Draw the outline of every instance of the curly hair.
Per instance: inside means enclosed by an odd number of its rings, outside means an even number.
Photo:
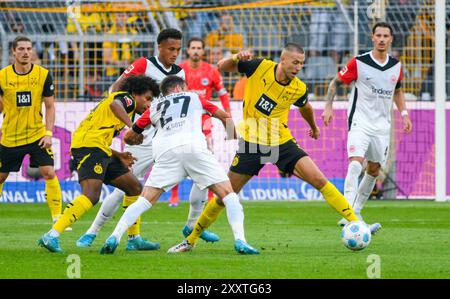
[[[145,93],[150,90],[154,97],[158,97],[160,93],[159,87],[156,81],[149,77],[142,75],[136,76],[130,76],[125,79],[119,90],[123,91],[127,91],[128,93],[133,94],[141,95]]]

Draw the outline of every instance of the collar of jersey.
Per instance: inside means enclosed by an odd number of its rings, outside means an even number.
[[[276,75],[276,70],[278,66],[278,64],[276,64],[274,68],[274,75],[275,83],[276,81],[279,85],[283,86],[287,86],[290,85],[290,84],[292,80],[291,79],[288,83],[284,84],[278,81],[277,82]]]
[[[17,73],[16,69],[15,71],[14,62],[12,65],[12,68],[15,74],[21,76],[27,75],[31,73],[33,69],[34,65],[35,64],[31,64],[31,68],[30,69],[27,73],[21,74]]]

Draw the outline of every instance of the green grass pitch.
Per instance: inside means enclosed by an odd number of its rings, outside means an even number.
[[[188,213],[188,203],[182,203],[178,208],[169,208],[166,202],[159,203],[143,215],[142,236],[161,243],[161,249],[153,252],[126,252],[126,235],[114,255],[100,255],[99,250],[122,213],[118,212],[114,219],[104,228],[91,248],[85,249],[77,248],[75,242],[91,223],[99,207],[95,207],[73,226],[73,231],[64,233],[60,239],[64,254],[53,254],[37,245],[37,239],[51,227],[48,207],[44,204],[0,204],[0,278],[67,278],[67,270],[70,265],[66,260],[69,254],[78,254],[81,262],[81,278],[172,278],[176,279],[199,278],[255,279],[280,278],[367,278],[367,273],[374,261],[371,257],[378,257],[380,278],[450,278],[450,203],[410,201],[369,201],[363,213],[367,222],[380,221],[384,228],[373,237],[370,246],[363,251],[353,252],[345,248],[340,240],[340,231],[336,223],[341,217],[324,202],[244,202],[246,236],[249,243],[262,251],[259,256],[241,256],[234,251],[232,234],[224,212],[210,229],[221,236],[220,242],[212,244],[200,240],[193,252],[175,255],[166,254],[167,249],[183,239],[181,231]]]

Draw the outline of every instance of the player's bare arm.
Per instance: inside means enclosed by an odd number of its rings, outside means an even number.
[[[402,89],[403,88],[399,88],[395,90],[393,99],[396,105],[396,106],[400,112],[403,120],[404,128],[404,132],[406,133],[410,133],[412,129],[412,123],[408,114],[405,102],[404,93]]]
[[[3,99],[1,95],[0,96],[0,113],[4,112],[3,111]]]
[[[144,135],[142,133],[145,129],[146,127],[151,126],[151,123],[149,115],[150,115],[150,110],[146,109],[144,113],[141,116],[125,134],[124,137],[124,142],[127,144],[131,145],[135,145],[142,144],[144,139]]]
[[[120,88],[123,84],[123,83],[126,78],[127,77],[122,74],[122,75],[120,75],[118,79],[112,84],[108,90],[109,93],[118,92]]]
[[[39,145],[43,148],[51,148],[53,131],[55,120],[55,113],[54,96],[51,96],[47,97],[43,97],[45,108],[46,109],[45,116],[45,125],[46,133],[44,137],[39,141]]]
[[[137,145],[142,144],[144,138],[143,134],[135,132],[133,129],[130,129],[126,131],[126,132],[123,139],[126,144],[131,145]]]
[[[119,152],[112,149],[112,155],[117,158],[127,167],[130,167],[135,163],[133,162],[138,160],[129,152]]]
[[[119,100],[114,100],[110,105],[110,107],[114,115],[120,120],[124,123],[125,123],[128,128],[131,128],[132,126],[132,122],[122,104]]]
[[[233,121],[229,113],[224,111],[221,109],[217,109],[217,110],[213,115],[213,116],[221,121],[226,131],[227,135],[226,139],[228,140],[237,139],[237,133],[234,122]]]
[[[223,59],[218,62],[218,67],[220,71],[231,72],[238,72],[238,66],[237,66],[239,61],[245,61],[249,60],[253,58],[253,54],[249,51],[245,50],[233,55],[232,57],[226,58]]]
[[[327,93],[326,98],[326,104],[324,110],[322,114],[322,118],[325,125],[326,127],[332,121],[333,117],[332,107],[335,96],[337,92],[337,89],[342,82],[338,76],[336,75],[331,81],[329,84]]]
[[[320,130],[317,126],[315,121],[313,108],[311,104],[308,102],[307,104],[302,107],[298,108],[302,116],[308,124],[309,124],[310,128],[308,131],[308,135],[312,138],[317,140],[320,136]]]

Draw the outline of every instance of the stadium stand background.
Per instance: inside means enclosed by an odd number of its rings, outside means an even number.
[[[184,43],[192,36],[201,36],[207,40],[208,33],[217,31],[221,23],[221,15],[226,13],[232,15],[233,31],[243,37],[243,47],[252,49],[257,56],[278,59],[281,46],[290,40],[301,44],[310,54],[316,52],[314,58],[309,54],[304,70],[298,75],[309,85],[313,98],[322,99],[325,94],[328,80],[354,53],[353,34],[353,1],[264,1],[258,5],[255,1],[175,1],[138,1],[39,1],[3,1],[0,5],[1,62],[4,66],[10,61],[9,44],[17,34],[23,33],[35,40],[40,63],[53,71],[57,80],[57,100],[89,100],[97,97],[111,82],[106,70],[111,69],[112,62],[104,58],[105,48],[115,47],[119,54],[117,66],[121,70],[130,61],[143,55],[150,56],[155,52],[155,37],[162,28],[178,27],[185,35]],[[402,61],[405,67],[405,89],[410,99],[428,100],[433,98],[433,63],[434,0],[400,0],[396,1],[385,1],[383,18],[394,26],[395,36],[391,53]],[[379,19],[370,17],[368,10],[373,3],[359,0],[359,54],[371,48],[371,26]],[[337,36],[344,46],[340,51],[338,60],[332,58],[333,47],[330,41]],[[319,51],[312,51],[310,42],[313,37],[327,40]],[[225,83],[230,92],[239,78],[235,76],[225,76]],[[116,19],[118,14],[125,14],[125,29],[118,32]],[[215,63],[218,56],[210,55],[213,50],[209,46],[207,60]],[[221,47],[222,56],[238,50]],[[330,17],[319,19],[313,17],[320,14]],[[345,89],[340,95],[343,100],[347,93]],[[341,32],[333,31],[336,26]],[[293,3],[284,5],[276,3]]]
[[[2,67],[10,63],[9,43],[19,34],[25,34],[35,41],[36,62],[50,69],[55,79],[57,102],[94,102],[100,100],[109,86],[130,62],[141,56],[156,55],[156,36],[162,28],[175,27],[183,31],[185,44],[189,37],[201,35],[207,42],[207,61],[214,63],[221,57],[237,51],[240,46],[251,49],[257,57],[265,57],[278,60],[282,46],[287,42],[292,41],[301,44],[307,52],[306,65],[298,76],[308,84],[311,102],[323,100],[329,80],[355,53],[353,22],[355,0],[323,1],[286,0],[278,1],[237,1],[233,0],[213,1],[172,0],[48,1],[1,1],[0,6],[0,51]],[[434,0],[375,0],[371,1],[358,1],[358,54],[371,49],[371,27],[377,20],[385,20],[392,24],[395,34],[391,54],[402,61],[404,68],[404,78],[403,85],[409,105],[418,109],[425,109],[434,96],[433,71],[434,39]],[[413,162],[415,156],[426,155],[421,180],[425,190],[433,185],[434,163],[429,145],[433,143],[434,126],[416,126],[420,131],[413,141],[401,142],[401,123],[396,115],[391,148],[391,158],[387,172],[389,180],[383,181],[396,191],[388,196],[392,198],[412,194],[395,175],[397,167]],[[338,132],[323,132],[324,143],[302,144],[310,151],[315,153],[315,158],[325,163],[329,157],[330,145],[344,147],[345,127]],[[239,76],[224,73],[224,83],[231,94],[236,83],[243,79]],[[299,116],[295,114],[290,125],[295,135],[302,136],[304,128]],[[402,156],[401,165],[397,165],[397,151],[404,151],[404,147],[413,147],[412,152]],[[447,47],[447,86],[450,86],[450,51]],[[413,122],[425,122],[428,115],[424,112],[416,115]],[[350,88],[342,88],[337,97],[345,101]],[[450,1],[447,0],[447,37],[450,29]],[[403,177],[405,185],[416,174],[412,169]],[[337,115],[337,122],[345,123],[345,112]],[[345,173],[346,164],[336,162],[333,167],[340,167]],[[268,175],[278,176],[275,170],[270,168]],[[319,48],[314,47],[318,39],[322,41]],[[224,22],[227,32],[220,31]],[[335,43],[341,44],[336,54]],[[346,157],[340,156],[332,158],[338,160]],[[231,155],[226,155],[226,165]]]

